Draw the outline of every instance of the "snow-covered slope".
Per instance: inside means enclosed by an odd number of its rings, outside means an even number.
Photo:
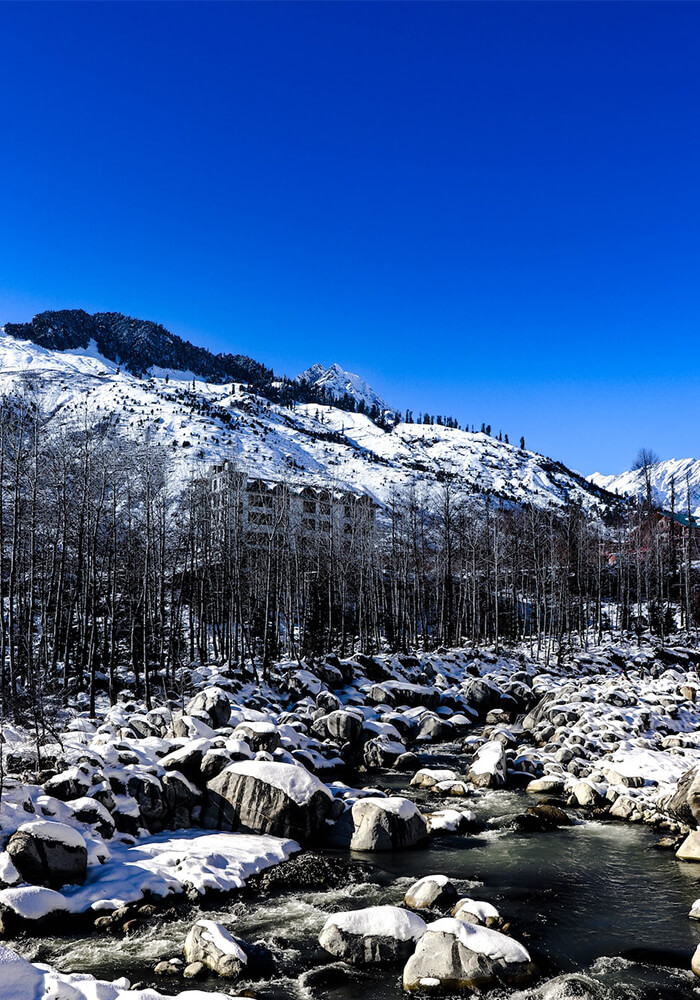
[[[690,490],[690,504],[693,515],[700,518],[700,459],[687,458],[662,461],[649,467],[653,501],[666,509],[671,507],[671,487],[673,481],[675,492],[675,504],[677,512],[686,513],[688,493]],[[607,476],[596,472],[589,477],[590,482],[610,492],[622,495],[646,497],[646,483],[644,470],[640,469]]]
[[[35,391],[50,420],[64,419],[85,427],[86,416],[138,442],[148,436],[167,445],[176,481],[227,457],[252,476],[316,484],[331,484],[367,493],[385,504],[396,490],[418,483],[421,488],[449,480],[475,494],[489,493],[517,502],[528,502],[538,506],[561,506],[571,499],[599,511],[612,500],[605,492],[555,462],[484,435],[436,425],[398,423],[389,430],[382,429],[366,415],[316,403],[280,405],[236,383],[215,384],[192,377],[192,373],[151,369],[151,377],[139,378],[101,356],[93,341],[84,349],[64,351],[51,350],[0,332],[0,392]]]
[[[371,413],[373,410],[380,414],[393,414],[394,412],[387,404],[372,388],[367,382],[358,375],[347,371],[335,362],[327,369],[321,363],[316,363],[296,377],[295,382],[304,383],[324,390],[328,397],[328,403],[333,399],[342,400],[345,395],[353,398],[357,404],[363,402],[366,412]]]

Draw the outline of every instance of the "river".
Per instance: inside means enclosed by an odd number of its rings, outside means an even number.
[[[493,997],[558,999],[593,997],[609,1000],[679,1000],[700,995],[700,980],[688,971],[690,958],[700,939],[700,924],[688,920],[689,907],[700,894],[700,866],[676,862],[673,853],[653,848],[658,836],[645,827],[613,822],[587,822],[548,833],[525,834],[514,831],[508,820],[533,802],[525,792],[493,791],[460,803],[473,809],[487,828],[476,836],[433,836],[427,848],[384,855],[352,855],[373,866],[368,880],[336,890],[284,893],[273,897],[247,894],[205,911],[187,907],[170,923],[157,919],[133,937],[118,940],[105,933],[19,940],[10,944],[32,961],[46,961],[65,971],[86,972],[110,979],[121,975],[167,992],[183,988],[182,982],[152,975],[156,962],[180,954],[190,924],[200,915],[224,922],[243,940],[268,946],[275,959],[273,976],[246,984],[262,999],[395,1000],[402,996],[400,968],[374,967],[355,972],[339,981],[310,985],[303,973],[328,961],[316,939],[329,912],[383,903],[399,903],[411,882],[429,873],[444,873],[456,881],[461,894],[492,902],[512,925],[512,932],[528,949],[545,974],[536,986],[525,991],[495,992]],[[379,784],[397,790],[406,787],[406,775],[383,776]],[[199,989],[226,990],[225,981],[213,977],[197,985]],[[444,753],[422,758],[423,765],[447,762]]]

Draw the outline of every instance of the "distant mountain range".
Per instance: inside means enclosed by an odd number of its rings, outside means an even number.
[[[572,502],[600,515],[613,511],[622,502],[597,483],[585,479],[559,462],[481,433],[474,433],[438,422],[405,423],[362,378],[337,366],[312,365],[294,380],[277,378],[268,367],[244,355],[214,354],[173,335],[160,325],[112,313],[88,314],[80,310],[41,313],[28,323],[6,325],[0,334],[0,392],[35,391],[48,420],[84,421],[86,412],[115,433],[141,440],[146,434],[169,447],[174,474],[182,478],[224,458],[232,458],[249,474],[263,478],[336,485],[368,493],[381,503],[388,502],[395,491],[408,486],[429,487],[449,481],[472,495],[489,495],[517,504],[557,508]]]
[[[648,468],[653,501],[666,509],[670,509],[672,484],[674,490],[676,511],[683,514],[687,512],[689,493],[691,513],[696,517],[700,517],[700,460],[691,458],[669,460],[655,463]],[[646,477],[643,468],[614,475],[591,474],[589,481],[612,493],[642,498],[646,497]]]

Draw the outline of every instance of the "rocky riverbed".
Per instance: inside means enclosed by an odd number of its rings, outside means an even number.
[[[698,649],[633,643],[591,649],[549,669],[520,652],[457,650],[426,655],[278,664],[266,686],[240,682],[237,672],[215,665],[192,667],[179,680],[189,694],[148,711],[125,689],[116,707],[103,703],[91,719],[79,699],[64,716],[57,741],[37,749],[20,725],[3,726],[5,773],[1,813],[0,924],[7,943],[0,962],[0,997],[105,998],[237,994],[326,996],[381,995],[406,991],[505,991],[503,996],[603,996],[604,974],[590,972],[603,956],[627,964],[631,984],[638,968],[663,967],[663,990],[696,990],[690,967],[697,927],[688,918],[697,877],[693,865],[700,814],[700,712],[696,706]],[[662,931],[640,938],[636,956],[630,938],[593,920],[590,898],[597,868],[607,883],[598,890],[610,910],[617,898],[631,902],[657,871],[674,887],[660,896]],[[544,913],[518,899],[518,856],[528,872],[536,859],[548,888],[568,898],[555,926],[583,912],[589,925],[569,944],[537,926]],[[605,852],[628,857],[629,885],[606,873]],[[482,859],[505,851],[510,859],[496,874]],[[556,879],[546,879],[546,858],[556,858]],[[630,911],[628,922],[645,929],[647,921]],[[595,871],[581,875],[581,855]]]

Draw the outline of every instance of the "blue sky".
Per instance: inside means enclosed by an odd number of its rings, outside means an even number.
[[[25,319],[46,308],[114,310],[152,319],[209,348],[247,353],[290,375],[318,360],[359,371],[396,406],[445,413],[477,425],[484,421],[585,472],[624,470],[641,444],[665,457],[698,455],[700,276],[700,5],[685,3],[310,3],[59,3],[0,3],[0,322]]]

